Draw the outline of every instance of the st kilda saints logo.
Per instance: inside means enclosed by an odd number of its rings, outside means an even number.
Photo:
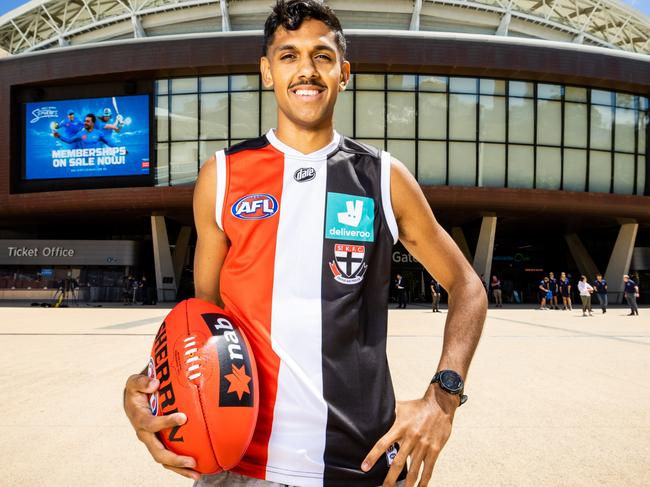
[[[300,182],[305,182],[313,180],[316,176],[316,172],[314,168],[309,167],[307,168],[301,168],[296,171],[293,176],[295,181]]]
[[[219,402],[219,407],[254,407],[254,385],[252,381],[252,372],[249,353],[241,333],[228,317],[214,313],[202,314],[203,319],[208,326],[213,337],[210,341],[215,343],[219,360],[220,381]]]
[[[328,263],[336,281],[347,285],[356,284],[362,281],[368,266],[364,261],[365,255],[365,246],[361,245],[335,244],[334,251],[334,261]]]

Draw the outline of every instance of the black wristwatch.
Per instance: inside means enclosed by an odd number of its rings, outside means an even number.
[[[463,394],[464,384],[462,377],[456,372],[452,370],[441,370],[436,373],[432,379],[431,384],[438,383],[441,389],[446,392],[453,395],[458,395],[460,400],[460,405],[463,405],[467,401],[468,397]]]

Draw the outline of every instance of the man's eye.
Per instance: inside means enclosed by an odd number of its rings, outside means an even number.
[[[280,59],[283,60],[291,60],[295,58],[295,55],[291,54],[284,54],[286,55],[282,55]]]
[[[328,61],[332,59],[327,55],[323,54],[320,54],[316,56],[318,60],[319,59]]]

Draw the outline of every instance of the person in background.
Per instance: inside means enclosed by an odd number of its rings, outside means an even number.
[[[558,288],[563,300],[563,310],[572,310],[571,299],[570,297],[571,287],[569,279],[566,276],[565,272],[561,272],[560,279],[558,283]]]
[[[406,308],[406,283],[404,279],[401,274],[397,274],[395,282],[396,292],[397,290],[398,304],[398,308]]]
[[[550,288],[550,284],[549,277],[545,276],[540,282],[538,288],[539,290],[540,310],[550,309],[546,307],[547,299],[551,300],[549,299]]]
[[[552,293],[552,302],[551,304],[553,309],[559,310],[558,301],[558,284],[557,280],[554,276],[554,272],[549,272],[549,282],[550,290]]]
[[[491,281],[491,287],[492,291],[495,301],[496,307],[503,307],[502,300],[502,295],[501,282],[496,275],[493,275]]]
[[[605,314],[607,309],[608,304],[607,283],[603,278],[601,274],[597,274],[596,279],[594,282],[593,286],[596,292],[603,314]]]
[[[639,297],[639,288],[635,281],[634,281],[626,274],[623,278],[625,283],[624,294],[627,301],[630,306],[631,311],[628,316],[638,315],[638,308],[636,299]]]
[[[591,295],[595,289],[587,282],[587,277],[584,275],[582,275],[578,284],[578,288],[582,303],[583,317],[587,315],[588,310],[589,316],[593,316],[592,312],[591,303]]]
[[[440,301],[441,293],[440,284],[432,277],[430,285],[432,296],[432,304],[433,312],[440,312],[438,306]]]

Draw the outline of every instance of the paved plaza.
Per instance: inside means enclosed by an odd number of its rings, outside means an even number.
[[[611,308],[605,316],[596,310],[594,318],[582,318],[580,311],[541,311],[522,308],[490,309],[483,337],[467,380],[468,403],[457,411],[453,435],[439,459],[430,486],[650,486],[650,308],[641,308],[639,317],[627,317],[627,308]],[[152,461],[143,445],[138,442],[121,408],[122,387],[128,375],[144,368],[156,329],[168,310],[164,308],[118,307],[52,309],[18,306],[0,308],[1,380],[3,390],[0,453],[2,464],[1,486],[190,486],[192,482],[165,470]],[[434,372],[441,347],[445,313],[435,314],[424,308],[390,310],[389,358],[398,400],[420,397]]]

